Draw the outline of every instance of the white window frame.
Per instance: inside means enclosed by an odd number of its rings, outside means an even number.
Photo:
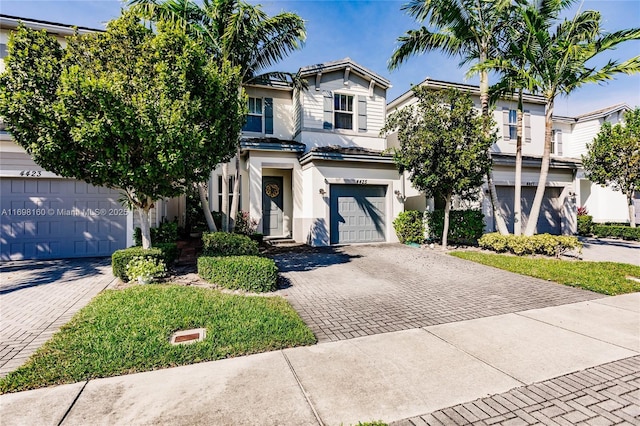
[[[247,116],[250,117],[260,117],[261,129],[258,131],[250,130],[246,130],[246,132],[257,133],[264,133],[265,120],[264,113],[264,99],[261,97],[255,97],[249,96],[247,100],[248,113]],[[256,105],[259,100],[260,106],[259,112],[256,107]],[[253,100],[253,110],[251,109]]]
[[[509,109],[508,116],[509,139],[510,141],[514,141],[514,143],[517,139],[517,110],[515,110]]]
[[[334,108],[333,115],[334,113],[333,121],[334,119],[333,130],[340,130],[353,131],[356,114],[356,109],[354,106],[355,100],[355,96],[352,94],[348,94],[344,93],[334,92],[333,97],[333,102]],[[343,127],[338,127],[338,123],[337,114],[350,115],[351,117],[351,128]],[[345,105],[343,106],[348,109],[342,109],[342,97],[345,97]],[[349,99],[351,100],[350,105],[352,110],[348,110],[349,104]],[[336,98],[339,97],[340,101],[336,104]]]

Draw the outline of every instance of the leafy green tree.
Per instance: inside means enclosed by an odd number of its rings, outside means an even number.
[[[635,227],[635,216],[633,199],[635,191],[640,190],[640,107],[624,113],[624,122],[612,126],[608,121],[604,123],[599,133],[592,143],[587,145],[588,151],[587,155],[582,157],[583,165],[588,179],[600,185],[610,185],[614,190],[621,191],[627,198],[629,219],[631,227]]]
[[[623,42],[640,39],[640,29],[636,28],[607,33],[602,30],[600,12],[590,10],[579,12],[571,19],[558,19],[560,14],[572,0],[540,0],[539,4],[521,9],[519,20],[524,26],[524,30],[532,42],[520,45],[519,53],[524,59],[520,61],[509,58],[499,58],[489,59],[478,65],[475,69],[491,69],[507,74],[512,78],[524,83],[527,91],[545,97],[545,141],[538,184],[524,235],[533,235],[536,227],[544,195],[550,162],[553,122],[554,103],[557,95],[568,95],[576,89],[587,83],[602,82],[613,79],[616,73],[632,74],[640,71],[640,55],[622,62],[610,60],[603,66],[594,66],[591,60],[608,50],[613,49]],[[530,64],[522,68],[521,63]]]
[[[152,21],[163,20],[170,20],[179,24],[195,39],[203,43],[208,53],[220,60],[227,60],[240,69],[242,84],[256,83],[274,78],[291,82],[298,87],[304,87],[304,82],[299,80],[295,75],[278,71],[265,73],[263,71],[274,65],[293,51],[302,47],[306,36],[304,21],[295,13],[283,12],[271,17],[266,14],[259,5],[250,4],[242,0],[203,0],[201,5],[192,0],[130,0],[131,9]],[[228,199],[228,162],[224,162],[222,168],[223,190],[222,194],[223,230],[233,229],[239,201],[239,152],[237,152],[232,204],[229,212]],[[202,204],[210,229],[215,228],[204,188],[201,184],[199,190]],[[233,135],[234,140],[239,147],[238,135]]]
[[[145,28],[132,14],[127,14],[109,23],[106,32],[74,36],[67,39],[67,46],[64,50],[52,36],[20,26],[10,39],[5,73],[0,77],[0,112],[15,140],[45,169],[65,177],[76,178],[92,184],[122,190],[128,203],[140,213],[143,247],[151,248],[148,213],[156,199],[180,195],[190,183],[206,181],[212,168],[235,152],[236,143],[229,135],[237,135],[243,122],[244,106],[237,93],[240,77],[237,69],[222,61],[212,61],[199,44],[173,25],[159,23],[155,31]]]
[[[399,44],[389,61],[389,69],[396,69],[411,56],[436,50],[441,51],[450,56],[458,56],[462,58],[462,64],[473,62],[481,63],[496,56],[500,45],[500,36],[505,25],[509,25],[508,17],[512,7],[512,0],[411,0],[401,8],[420,23],[427,23],[418,29],[408,31],[398,39]],[[498,208],[498,202],[492,173],[489,168],[487,177],[493,213],[498,231],[502,234],[508,234],[506,223]],[[485,117],[489,117],[489,78],[487,69],[479,69],[480,79],[480,98],[482,113]],[[488,135],[492,129],[485,129]]]
[[[478,114],[469,95],[458,90],[449,90],[436,92],[423,87],[414,87],[413,91],[418,102],[398,110],[389,116],[382,133],[397,132],[400,146],[394,153],[395,161],[401,172],[408,171],[410,180],[415,187],[430,196],[441,198],[445,203],[445,214],[442,244],[446,250],[449,225],[449,215],[453,195],[470,200],[476,194],[491,163],[488,154],[488,149],[496,140],[496,132],[487,133],[486,129],[494,125],[490,117]]]

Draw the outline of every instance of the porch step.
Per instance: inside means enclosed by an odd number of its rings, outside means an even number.
[[[297,243],[294,239],[285,237],[266,237],[264,240],[266,243],[272,246],[279,247],[284,247],[298,245],[301,243]]]

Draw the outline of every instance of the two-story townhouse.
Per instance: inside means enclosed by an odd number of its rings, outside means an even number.
[[[536,233],[547,232],[557,234],[575,232],[575,177],[580,164],[578,160],[562,156],[560,133],[557,137],[559,150],[552,154],[550,166],[541,213],[537,224]],[[517,100],[515,97],[498,100],[493,108],[493,118],[497,126],[498,140],[491,148],[493,164],[493,174],[500,210],[507,223],[509,230],[513,233],[513,211],[515,188],[515,161],[517,122],[516,118]],[[545,103],[542,97],[524,93],[523,98],[524,111],[522,133],[523,137],[522,146],[523,159],[522,164],[522,175],[523,229],[526,225],[529,211],[536,191],[544,146],[544,137]],[[477,109],[480,110],[479,86],[440,81],[427,78],[420,84],[434,90],[456,89],[469,93]],[[439,207],[438,201],[428,200],[407,182],[405,208],[423,210],[429,208]],[[495,228],[487,185],[482,188],[480,204],[485,216],[486,231],[493,231]],[[387,109],[389,113],[417,102],[411,90],[390,102]],[[398,146],[397,136],[391,134],[387,139],[390,147]]]
[[[603,124],[607,121],[613,125],[623,122],[625,112],[632,109],[626,104],[618,104],[574,117],[554,116],[554,139],[552,147],[552,152],[572,158],[579,159],[588,152],[587,145],[591,143],[598,134]],[[576,202],[578,206],[586,207],[595,222],[601,223],[608,222],[629,222],[626,196],[619,191],[615,191],[609,186],[602,186],[594,183],[586,178],[584,170],[581,166],[577,171],[575,184],[576,194]],[[635,193],[635,222],[640,224],[640,192]]]
[[[390,85],[389,81],[349,59],[345,59],[301,68],[297,76],[307,81],[308,88],[301,90],[277,83],[249,85],[245,87],[248,98],[249,116],[242,133],[240,158],[241,208],[258,222],[258,231],[269,237],[287,237],[316,246],[349,243],[397,241],[391,222],[402,209],[401,194],[402,182],[390,154],[385,153],[386,140],[379,135],[386,116],[386,92]],[[213,172],[209,187],[214,209],[219,210],[222,193],[222,174],[220,166]],[[230,174],[234,174],[235,161],[231,161]]]
[[[133,231],[139,220],[138,215],[121,204],[122,195],[117,190],[93,186],[79,180],[64,178],[45,170],[34,162],[26,151],[14,142],[4,125],[0,124],[0,260],[41,259],[105,256],[133,244]],[[55,37],[62,46],[66,46],[66,38],[76,33],[84,34],[103,30],[4,15],[0,15],[0,74],[5,70],[4,60],[7,55],[7,45],[10,33],[16,29],[20,23],[31,29],[42,30]],[[151,214],[151,223],[157,225],[164,218],[183,217],[182,205],[174,200],[159,200]]]

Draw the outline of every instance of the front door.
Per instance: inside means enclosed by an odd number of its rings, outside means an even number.
[[[263,190],[262,194],[263,228],[263,234],[266,236],[283,236],[283,177],[263,176],[262,183]]]

